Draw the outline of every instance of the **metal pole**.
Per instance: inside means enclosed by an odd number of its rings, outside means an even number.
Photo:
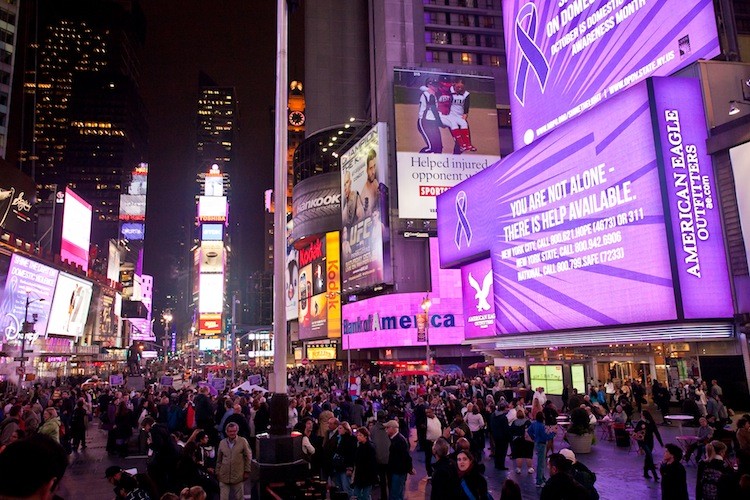
[[[277,0],[277,49],[276,82],[275,125],[275,173],[274,196],[275,203],[274,226],[274,368],[273,383],[270,388],[274,393],[287,393],[286,357],[287,351],[287,332],[284,285],[286,250],[286,203],[287,181],[287,110],[288,90],[287,63],[288,27],[287,0]]]
[[[230,333],[231,337],[231,384],[233,385],[235,381],[236,359],[236,352],[237,348],[236,343],[236,327],[237,323],[236,312],[236,306],[239,301],[238,292],[235,290],[232,295],[232,324]]]
[[[425,334],[426,352],[426,356],[427,370],[429,373],[431,366],[429,336],[429,306],[425,311],[426,313]]]
[[[20,372],[19,376],[18,393],[19,397],[21,395],[23,388],[25,376],[25,354],[26,336],[28,332],[28,310],[30,301],[29,300],[29,295],[27,292],[27,296],[25,306],[25,312],[24,321],[22,329],[21,351]]]

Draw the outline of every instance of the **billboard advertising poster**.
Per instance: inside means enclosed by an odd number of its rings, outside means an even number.
[[[66,187],[65,194],[65,200],[63,216],[61,247],[60,255],[62,259],[81,266],[86,271],[88,267],[92,217],[92,206],[70,189]]]
[[[199,341],[199,350],[204,351],[212,351],[221,349],[221,338],[200,338]]]
[[[293,189],[292,204],[292,238],[296,241],[303,237],[339,230],[341,226],[341,177],[338,171],[315,175],[296,184]]]
[[[34,206],[36,202],[36,187],[32,178],[24,174],[18,169],[3,162],[0,166],[0,227],[25,240],[31,240],[34,236]]]
[[[59,272],[52,268],[17,254],[13,254],[5,282],[4,292],[0,301],[0,333],[5,341],[18,340],[26,312],[26,299],[29,298],[28,316],[30,320],[36,313],[37,321],[34,327],[36,337],[46,335],[48,322],[55,286]]]
[[[47,335],[82,336],[88,314],[92,293],[92,284],[86,281],[65,273],[60,273],[55,290],[47,328]]]
[[[222,273],[224,270],[224,251],[223,242],[219,241],[203,241],[201,244],[201,260],[200,269],[201,273]]]
[[[199,319],[199,334],[218,334],[222,332],[222,314],[200,314]]]
[[[369,288],[392,280],[390,252],[389,208],[389,195],[387,173],[387,128],[385,123],[379,123],[341,157],[342,257],[343,266],[342,279],[342,286],[345,291],[350,291]]]
[[[116,342],[118,319],[115,313],[115,294],[114,290],[104,287],[97,287],[97,292],[98,299],[94,301],[96,305],[95,310],[94,326],[92,338],[94,342],[100,342],[104,346],[114,346]]]
[[[491,259],[487,258],[461,267],[461,281],[463,288],[463,307],[465,323],[465,339],[494,336],[495,310],[493,290],[493,280]]]
[[[143,240],[145,233],[145,224],[141,222],[126,222],[121,225],[121,234],[123,238],[133,241],[138,240]]]
[[[663,181],[669,156],[663,155],[653,136],[655,131],[669,142],[670,136],[651,120],[661,93],[689,91],[681,79],[655,79],[653,100],[645,82],[613,97],[606,103],[568,123],[528,147],[522,148],[481,174],[438,197],[441,260],[444,265],[454,265],[491,256],[494,281],[496,334],[520,333],[683,319],[675,291],[681,281],[667,234],[683,223],[680,205],[663,201],[663,192],[676,189]],[[721,241],[721,230],[711,228],[712,243],[706,246],[706,271],[718,275],[724,273],[718,263],[711,268],[709,255],[716,256],[709,248],[720,247],[723,260],[723,247],[713,239],[715,231]],[[703,297],[707,309],[718,306],[728,292]],[[685,115],[703,112],[685,106]],[[702,176],[708,160],[700,160]],[[617,290],[615,301],[606,290]],[[686,317],[699,317],[686,309]],[[665,207],[674,207],[665,215]]]
[[[286,316],[287,321],[293,320],[298,318],[299,311],[298,310],[299,304],[298,300],[299,292],[298,286],[299,270],[299,266],[298,262],[299,254],[298,250],[293,246],[291,238],[291,220],[287,224],[287,240],[286,257],[285,288],[286,292],[285,296]]]
[[[226,221],[228,209],[227,204],[227,198],[224,196],[200,196],[198,203],[198,217],[201,222],[205,221],[222,222]]]
[[[340,337],[341,333],[340,328],[341,309],[340,298],[340,281],[339,244],[338,232],[331,232],[320,238],[316,238],[306,246],[299,250],[299,263],[301,267],[299,278],[299,339],[305,339],[332,337]]]
[[[733,304],[724,244],[724,238],[717,194],[719,190],[715,179],[711,159],[706,150],[707,132],[700,83],[697,79],[672,78],[650,79],[658,124],[658,142],[663,163],[670,217],[681,300],[685,319],[733,317]]]
[[[709,59],[719,54],[720,49],[712,0],[684,0],[677,2],[655,1],[595,0],[589,1],[503,0],[502,5],[514,142],[516,150],[528,144],[584,111],[648,77],[669,75],[699,59]]]
[[[205,223],[201,225],[201,241],[223,241],[223,225],[219,223]]]
[[[463,75],[396,68],[394,72],[394,94],[397,160],[399,218],[436,219],[436,196],[499,160],[500,147],[493,77]]]
[[[223,309],[224,274],[212,274],[200,273],[199,307],[199,313],[221,313]]]

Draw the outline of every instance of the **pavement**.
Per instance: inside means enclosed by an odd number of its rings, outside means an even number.
[[[145,472],[146,456],[134,456],[123,458],[108,455],[106,451],[106,432],[99,429],[97,423],[91,423],[87,432],[88,449],[70,454],[70,465],[59,487],[58,495],[66,500],[110,499],[114,497],[112,487],[104,477],[104,472],[111,464],[127,468],[137,468],[139,472]],[[597,430],[597,441],[590,454],[579,455],[578,459],[597,474],[596,487],[602,500],[621,500],[625,491],[627,498],[640,499],[661,499],[660,484],[643,478],[642,473],[644,457],[636,452],[616,447],[614,442],[600,440]],[[510,458],[506,461],[509,471],[494,470],[494,459],[489,457],[489,450],[485,450],[484,461],[489,489],[494,498],[499,499],[503,481],[509,477],[520,484],[524,499],[538,499],[541,490],[535,487],[535,475],[529,475],[524,467],[521,474],[517,474]],[[423,452],[412,451],[416,474],[409,477],[407,484],[407,499],[429,499],[431,484],[427,481]],[[680,434],[676,426],[658,426],[665,444],[676,443],[675,437]],[[693,463],[686,466],[690,499],[694,498],[697,466]],[[663,450],[657,442],[654,457],[657,467],[663,456]],[[555,452],[564,447],[564,443],[559,436],[555,441]],[[373,500],[379,500],[379,491],[377,487],[373,491]],[[685,427],[682,434],[695,433],[694,429]],[[414,434],[412,443],[416,441]]]

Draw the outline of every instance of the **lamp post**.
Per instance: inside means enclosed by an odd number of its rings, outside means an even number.
[[[164,336],[162,341],[163,345],[164,357],[164,370],[166,371],[167,367],[168,353],[168,349],[170,338],[170,324],[173,320],[172,313],[168,311],[164,312],[162,317],[165,323],[165,331]]]
[[[428,294],[426,295],[421,303],[421,307],[425,314],[425,333],[426,353],[426,357],[427,371],[430,371],[431,366],[429,338],[429,312],[431,305],[431,301]]]
[[[30,333],[34,332],[32,325],[36,323],[36,319],[33,324],[28,321],[28,313],[29,305],[38,302],[43,302],[45,298],[39,298],[34,300],[30,300],[30,290],[27,294],[25,305],[25,310],[24,321],[22,330],[21,345],[20,368],[18,394],[20,395],[22,391],[25,378],[25,372],[26,336]]]
[[[195,326],[191,326],[191,333],[190,346],[191,346],[190,353],[190,363],[191,377],[193,376],[194,368],[195,345]]]

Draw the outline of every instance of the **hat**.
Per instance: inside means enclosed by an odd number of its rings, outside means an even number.
[[[574,465],[577,461],[574,452],[571,450],[566,448],[559,451],[560,454]]]
[[[105,471],[105,478],[108,479],[123,471],[122,467],[116,466],[109,466]]]
[[[387,422],[384,425],[385,428],[394,428],[399,429],[399,424],[397,420],[391,420]]]

